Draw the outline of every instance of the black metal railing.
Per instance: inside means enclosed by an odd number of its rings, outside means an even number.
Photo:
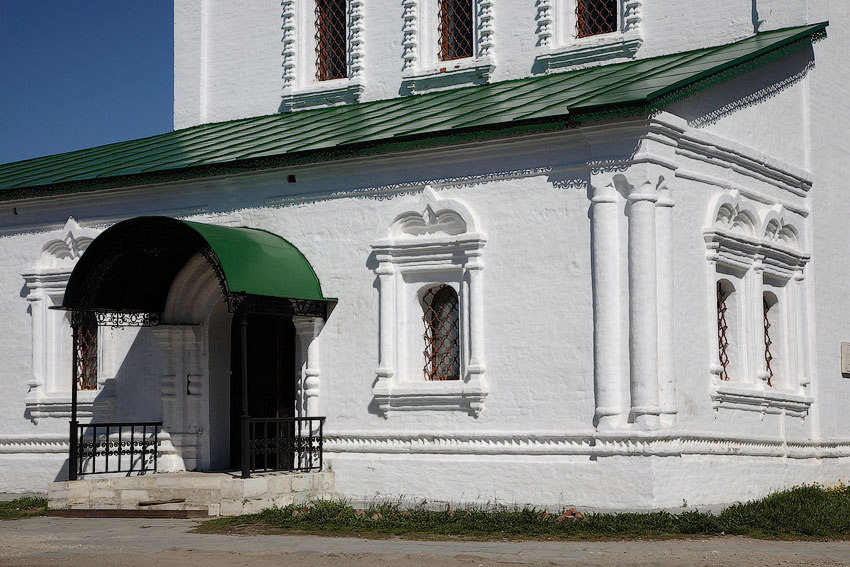
[[[70,465],[76,473],[75,479],[87,475],[111,473],[141,474],[156,472],[159,442],[159,435],[163,422],[143,422],[127,423],[106,423],[72,424],[72,455],[76,457]]]
[[[251,472],[276,470],[297,471],[321,470],[323,465],[323,425],[326,417],[309,417],[305,418],[248,418],[250,468]]]

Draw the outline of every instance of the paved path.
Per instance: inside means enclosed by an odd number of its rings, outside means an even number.
[[[92,519],[35,518],[26,520],[0,522],[0,566],[60,566],[81,565],[93,567],[122,565],[131,567],[215,565],[262,567],[332,567],[339,566],[372,567],[441,565],[471,567],[505,565],[668,566],[772,566],[821,566],[850,565],[850,542],[772,542],[733,537],[668,541],[586,542],[432,542],[300,536],[237,536],[192,534],[187,532],[197,523],[191,520]]]

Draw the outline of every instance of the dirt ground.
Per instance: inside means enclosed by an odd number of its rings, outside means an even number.
[[[35,518],[24,520],[0,522],[0,566],[45,566],[128,567],[216,565],[262,567],[406,566],[421,567],[434,565],[468,567],[507,565],[650,566],[850,566],[850,542],[775,542],[733,537],[661,541],[583,542],[435,542],[269,535],[257,536],[207,535],[188,533],[197,523],[191,520],[89,519]]]

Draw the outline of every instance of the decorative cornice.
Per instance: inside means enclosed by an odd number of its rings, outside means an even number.
[[[363,23],[364,17],[364,13],[363,8],[364,0],[350,0],[349,46],[349,77],[352,79],[358,79],[362,76],[364,57],[364,27]]]
[[[582,43],[554,49],[548,53],[539,55],[536,59],[542,70],[548,73],[552,73],[571,70],[582,65],[608,63],[620,60],[633,59],[644,41],[636,34],[621,34],[614,37],[607,37],[601,38],[591,43]]]
[[[537,0],[537,13],[536,18],[537,26],[536,33],[538,37],[538,46],[547,47],[551,45],[553,33],[552,26],[553,28],[552,0]]]
[[[471,414],[477,416],[481,411],[488,392],[487,388],[481,384],[471,384],[463,380],[458,381],[394,383],[379,380],[373,389],[373,395],[377,404],[386,417],[390,411],[454,410],[467,411]]]
[[[808,459],[839,458],[850,457],[850,440],[795,440],[711,434],[674,433],[640,434],[629,432],[592,433],[514,432],[486,432],[452,433],[417,432],[340,432],[332,431],[325,434],[324,450],[329,454],[361,453],[366,454],[430,454],[434,455],[573,456],[603,457],[618,456],[642,456],[724,455],[740,457],[766,457]]]
[[[68,436],[59,434],[55,435],[43,434],[38,435],[32,434],[24,435],[4,435],[0,436],[0,454],[41,453],[67,453],[69,447],[68,440]]]
[[[494,0],[478,0],[478,58],[483,59],[488,59],[493,56],[494,44],[493,11]]]
[[[440,67],[426,70],[405,73],[402,78],[402,87],[411,94],[418,94],[488,83],[495,67],[490,58],[482,58],[470,61],[458,62],[443,62]],[[451,68],[452,64],[456,68]]]

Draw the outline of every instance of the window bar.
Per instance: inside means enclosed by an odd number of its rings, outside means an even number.
[[[96,467],[97,445],[97,426],[93,425],[91,426],[92,432],[92,447],[91,454],[92,474],[96,474]]]
[[[346,78],[348,74],[347,65],[347,52],[346,41],[347,29],[346,22],[347,4],[346,0],[316,0],[315,16],[316,20],[316,79],[321,81]]]
[[[441,61],[449,61],[464,58],[473,57],[474,35],[473,8],[473,0],[441,0],[439,4],[439,52]]]
[[[774,372],[771,365],[773,358],[770,348],[772,344],[772,341],[770,337],[770,330],[771,326],[769,318],[769,311],[771,306],[768,303],[764,298],[763,303],[764,317],[763,321],[764,327],[764,341],[765,349],[764,353],[765,357],[765,368],[767,375],[767,385],[772,387],[772,380],[774,377]]]
[[[105,446],[105,472],[109,472],[109,446],[110,442],[109,435],[110,429],[109,425],[105,426],[106,431]]]
[[[717,288],[717,315],[719,360],[721,368],[720,379],[727,382],[730,379],[728,373],[729,358],[728,353],[729,342],[727,335],[728,325],[726,319],[726,314],[728,310],[726,303],[729,294],[724,292],[721,285],[718,281]]]
[[[141,464],[141,472],[143,473],[147,471],[146,465],[147,451],[147,425],[142,425],[143,428],[142,435]]]

